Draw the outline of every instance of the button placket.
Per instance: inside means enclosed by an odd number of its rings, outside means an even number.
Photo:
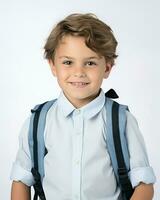
[[[80,110],[76,110],[74,114],[74,125],[73,142],[73,151],[72,174],[72,186],[73,198],[74,200],[76,195],[77,198],[75,199],[79,199],[80,200],[81,186],[81,166],[82,148],[82,142],[83,133],[82,135],[83,125],[83,121],[82,114]]]

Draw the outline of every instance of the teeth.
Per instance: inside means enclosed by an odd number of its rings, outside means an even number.
[[[74,86],[78,86],[87,85],[87,83],[79,82],[73,82],[70,84],[76,85]]]

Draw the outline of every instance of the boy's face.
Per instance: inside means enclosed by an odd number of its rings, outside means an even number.
[[[107,63],[106,62],[104,57],[99,57],[96,53],[86,46],[84,37],[68,36],[64,36],[57,48],[55,53],[54,60],[54,64],[50,59],[49,62],[53,75],[57,77],[58,82],[65,95],[68,99],[76,108],[80,108],[91,101],[98,96],[103,79],[103,78],[107,78],[112,68],[111,64]]]

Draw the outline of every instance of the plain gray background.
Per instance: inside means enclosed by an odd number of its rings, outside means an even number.
[[[119,56],[108,80],[104,81],[103,88],[106,91],[111,88],[115,89],[120,97],[118,101],[128,105],[131,111],[136,117],[145,140],[151,165],[154,169],[157,177],[157,181],[155,185],[155,195],[154,200],[159,200],[160,194],[160,183],[159,179],[160,175],[159,146],[160,141],[159,130],[159,121],[160,109],[159,105],[160,97],[159,91],[160,61],[160,29],[159,25],[160,11],[160,4],[158,0],[136,0],[132,1],[124,0],[120,1],[114,0],[87,0],[89,1],[60,0],[56,1],[52,0],[16,0],[12,1],[6,0],[4,1],[0,0],[0,76],[1,107],[0,124],[1,128],[0,147],[0,199],[10,199],[10,182],[9,178],[12,162],[14,161],[18,145],[18,135],[23,122],[30,112],[30,109],[36,104],[51,99],[56,98],[60,90],[57,85],[56,80],[52,75],[46,61],[43,58],[43,45],[54,24],[69,14],[76,12],[90,12],[94,13],[102,20],[111,26],[119,43],[117,52]]]

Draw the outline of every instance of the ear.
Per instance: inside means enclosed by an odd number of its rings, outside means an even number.
[[[56,67],[51,59],[50,60],[49,58],[48,63],[51,69],[53,75],[56,76],[57,72],[56,74]]]
[[[110,73],[112,68],[112,64],[108,62],[109,63],[106,63],[105,73],[104,74],[104,78],[107,79]]]

